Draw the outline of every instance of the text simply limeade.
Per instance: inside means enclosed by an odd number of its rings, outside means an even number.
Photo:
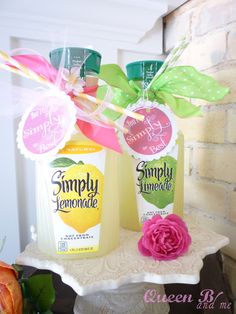
[[[119,190],[120,216],[121,226],[128,229],[136,231],[140,231],[142,224],[148,219],[158,214],[164,217],[172,213],[183,216],[183,202],[184,142],[183,134],[176,128],[174,116],[166,106],[153,102],[147,101],[144,90],[148,85],[162,64],[162,61],[140,61],[127,64],[127,69],[128,79],[140,89],[143,90],[143,95],[137,103],[129,105],[132,109],[145,116],[144,122],[140,122],[136,120],[128,118],[124,121],[124,125],[130,132],[123,136],[123,141],[125,153],[119,157],[118,165],[120,170],[118,174],[119,178]],[[161,152],[161,156],[158,156],[157,152]]]
[[[37,162],[36,171],[38,242],[40,250],[51,255],[69,259],[91,257],[104,255],[118,245],[119,237],[119,222],[117,172],[117,158],[116,154],[87,139],[81,132],[85,122],[79,121],[74,136],[57,155],[45,161]],[[99,71],[101,56],[98,52],[89,49],[77,48],[64,48],[64,67],[68,82],[75,89],[77,83],[83,79],[90,95],[96,96],[97,75]],[[50,53],[51,64],[57,68],[60,66],[63,50],[59,48]]]

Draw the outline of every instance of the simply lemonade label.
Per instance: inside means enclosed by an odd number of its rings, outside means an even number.
[[[99,247],[102,202],[106,153],[100,146],[81,142],[78,144],[67,144],[65,148],[51,161],[48,167],[48,176],[47,180],[49,185],[50,209],[52,214],[53,225],[57,250],[57,254],[74,254],[97,251]]]

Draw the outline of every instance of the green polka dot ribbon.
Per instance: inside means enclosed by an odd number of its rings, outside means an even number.
[[[198,116],[202,116],[201,108],[191,103],[188,99],[202,99],[211,102],[216,102],[224,98],[229,92],[229,88],[220,85],[216,80],[211,77],[201,73],[191,66],[182,66],[168,67],[159,75],[155,76],[150,85],[145,90],[141,90],[135,83],[134,81],[129,81],[126,75],[118,65],[112,64],[102,65],[99,77],[108,84],[99,87],[97,95],[98,98],[103,99],[109,94],[109,89],[111,89],[112,98],[110,102],[125,109],[130,104],[134,103],[142,97],[169,106],[173,113],[180,118],[184,118]],[[104,113],[110,118],[114,120],[118,119],[120,115],[107,109]]]

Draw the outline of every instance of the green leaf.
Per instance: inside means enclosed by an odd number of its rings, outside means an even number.
[[[139,181],[143,184],[150,185],[154,185],[162,183],[163,185],[166,179],[168,179],[169,184],[171,184],[171,189],[169,190],[159,190],[155,191],[155,190],[147,192],[141,192],[142,197],[148,202],[161,209],[165,208],[167,205],[173,203],[174,199],[175,186],[176,180],[176,172],[177,162],[175,158],[168,156],[164,156],[166,157],[163,157],[158,160],[153,160],[149,162],[146,163],[145,171],[149,171],[155,173],[154,169],[164,169],[165,165],[170,169],[172,169],[172,178],[169,177],[169,179],[163,175],[159,180],[154,176],[144,177]]]
[[[84,162],[82,161],[80,161],[76,164],[79,165],[84,165]]]
[[[51,307],[52,305],[55,301],[55,291],[53,286],[52,277],[52,276],[47,274],[44,274],[40,275],[36,275],[29,278],[27,284],[28,295],[30,296],[31,303],[33,304],[40,313],[48,311]]]
[[[24,270],[22,265],[14,264],[12,264],[12,266],[18,273],[22,273]],[[20,275],[19,277],[21,277]]]
[[[171,108],[176,115],[181,118],[198,117],[202,117],[203,115],[202,111],[200,106],[193,105],[192,103],[183,98],[177,98],[177,97],[175,98],[176,102],[176,106],[175,108]]]
[[[64,157],[59,157],[61,158],[58,158],[54,160],[50,163],[50,166],[54,168],[59,167],[68,167],[74,164],[75,164],[77,163],[72,160],[72,159]]]
[[[19,282],[21,287],[23,298],[26,299],[28,298],[27,283],[28,279],[21,279]]]
[[[134,101],[135,98],[135,101],[137,97],[132,97],[128,94],[125,93],[121,90],[117,88],[113,87],[111,89],[112,100],[108,100],[113,104],[122,108],[126,108],[128,105]],[[106,85],[102,85],[104,86],[100,86],[97,91],[97,98],[103,100],[103,99],[106,100],[106,95],[109,94],[109,89],[110,87]],[[121,114],[109,109],[105,109],[103,112],[103,114],[114,121],[118,119],[121,115]]]
[[[157,93],[157,95],[158,101],[163,104],[167,104],[170,107],[174,114],[181,118],[185,118],[197,116],[202,116],[202,114],[200,106],[193,105],[192,103],[183,98],[174,97],[174,96],[166,92],[162,91],[161,91]]]
[[[136,96],[136,92],[132,89],[129,83],[128,79],[125,74],[119,66],[115,64],[105,64],[107,65],[102,65],[100,69],[99,78],[106,82],[109,85],[120,89],[125,93],[126,93],[131,96],[135,97]]]
[[[23,314],[33,314],[38,312],[35,310],[34,310],[33,306],[30,301],[29,299],[24,297],[23,302]]]
[[[178,67],[169,68],[158,77],[152,84],[151,89],[155,91],[161,91],[166,92],[170,94],[192,98],[204,99],[210,102],[214,102],[223,99],[229,92],[229,88],[224,87],[219,84],[216,80],[211,77],[201,73],[197,71],[194,67],[188,66],[176,66]]]

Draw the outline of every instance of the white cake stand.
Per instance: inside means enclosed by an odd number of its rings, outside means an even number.
[[[24,252],[20,254],[16,261],[18,264],[32,266],[37,268],[50,270],[60,275],[63,282],[72,287],[78,295],[74,307],[74,313],[80,314],[95,313],[118,313],[137,314],[152,313],[165,314],[169,312],[169,307],[167,303],[162,302],[154,304],[144,302],[144,296],[146,289],[155,289],[159,295],[165,294],[163,284],[174,283],[197,284],[200,279],[200,271],[203,265],[203,258],[207,255],[215,253],[220,249],[229,243],[229,239],[226,237],[209,230],[201,229],[198,225],[188,222],[188,226],[192,239],[192,244],[187,254],[172,261],[155,261],[149,257],[144,257],[138,252],[137,243],[141,235],[140,233],[125,230],[121,230],[120,245],[117,249],[105,256],[92,259],[76,260],[62,260],[50,257],[39,251],[36,243],[29,244]]]

